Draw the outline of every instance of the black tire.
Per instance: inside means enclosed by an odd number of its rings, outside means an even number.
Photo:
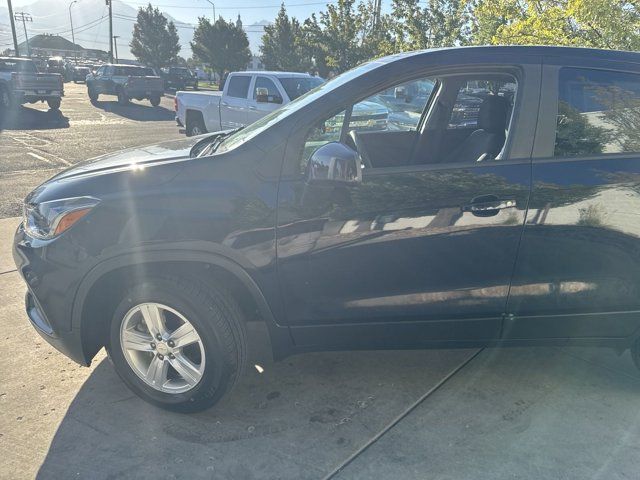
[[[57,111],[60,109],[61,103],[61,99],[59,98],[54,98],[47,100],[47,103],[50,109],[50,110]]]
[[[198,282],[178,277],[159,277],[139,284],[128,291],[116,309],[111,324],[110,339],[107,351],[119,376],[132,391],[145,400],[161,408],[184,413],[198,412],[213,406],[233,387],[243,371],[247,353],[246,335],[241,310],[235,298],[223,288],[209,288]],[[192,389],[182,393],[165,393],[155,389],[139,378],[129,365],[124,355],[120,341],[120,326],[127,313],[135,306],[147,302],[156,302],[169,306],[184,315],[198,332],[204,346],[206,361],[201,379]]]
[[[185,129],[186,131],[186,136],[189,137],[203,134],[207,132],[201,112],[187,112]]]
[[[99,98],[99,94],[95,91],[95,89],[90,86],[88,86],[88,94],[89,98],[92,103],[97,103]]]
[[[117,93],[118,104],[122,106],[125,106],[129,104],[129,99],[126,93],[123,89],[119,89]]]
[[[159,96],[154,96],[149,99],[152,106],[155,107],[159,106],[161,101],[161,97]]]

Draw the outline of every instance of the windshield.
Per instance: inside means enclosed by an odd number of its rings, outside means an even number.
[[[382,65],[380,61],[372,61],[363,64],[336,77],[326,83],[322,83],[290,103],[283,106],[245,128],[228,137],[224,141],[218,148],[217,152],[221,153],[233,149],[262,132],[273,125],[286,118],[299,109],[303,108],[316,100],[325,94],[338,88],[355,78]]]
[[[279,78],[280,81],[288,96],[292,100],[294,100],[316,87],[322,84],[324,80],[318,77],[294,77],[290,78]]]
[[[9,72],[32,73],[38,73],[35,65],[32,61],[28,60],[2,59],[0,59],[0,72]]]

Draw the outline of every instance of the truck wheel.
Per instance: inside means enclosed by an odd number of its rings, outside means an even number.
[[[97,103],[99,98],[99,94],[96,92],[94,88],[90,87],[88,87],[88,94],[89,98],[92,103]]]
[[[50,109],[51,110],[55,111],[59,110],[59,109],[61,105],[61,100],[62,99],[58,98],[47,99],[47,103]]]
[[[119,89],[117,93],[118,104],[122,105],[123,106],[128,105],[129,101],[129,99],[126,93],[123,89]]]
[[[207,132],[201,112],[187,112],[185,130],[186,128],[186,135],[189,137],[203,134]]]
[[[142,282],[126,292],[114,314],[111,325],[108,352],[118,374],[130,389],[145,400],[162,408],[185,413],[201,411],[214,405],[231,389],[241,374],[246,358],[246,337],[240,308],[237,302],[226,290],[206,288],[202,284],[177,277],[163,277]]]
[[[150,98],[150,102],[153,107],[158,107],[161,101],[161,97],[159,96],[155,96]]]

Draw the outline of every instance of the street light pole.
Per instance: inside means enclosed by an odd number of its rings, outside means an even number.
[[[114,47],[115,55],[115,59],[116,63],[119,63],[118,57],[117,44],[117,39],[121,37],[120,36],[114,35],[113,38]]]
[[[13,12],[12,8],[12,4],[11,0],[7,0],[8,6],[8,10],[10,21],[11,28],[13,39],[14,47],[16,56],[19,57],[17,37],[15,25],[15,21]]]
[[[76,66],[77,64],[77,48],[75,43],[75,39],[74,32],[72,16],[71,12],[71,8],[74,4],[78,2],[78,0],[73,0],[69,5],[69,15],[71,27],[72,40],[74,47],[74,62]]]
[[[215,5],[213,1],[209,0],[206,1],[212,5],[213,15],[213,20],[214,24],[216,22]]]

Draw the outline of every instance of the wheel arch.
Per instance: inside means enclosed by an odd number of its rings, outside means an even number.
[[[210,285],[219,282],[236,295],[242,308],[249,336],[249,348],[253,357],[260,362],[269,362],[274,359],[284,358],[292,352],[293,346],[288,328],[278,324],[269,304],[262,291],[249,273],[241,265],[221,255],[198,252],[164,251],[122,255],[98,264],[83,279],[75,297],[72,313],[72,329],[80,333],[85,358],[88,364],[108,338],[108,326],[116,307],[116,299],[121,297],[129,286],[142,279],[164,275],[183,276]]]

